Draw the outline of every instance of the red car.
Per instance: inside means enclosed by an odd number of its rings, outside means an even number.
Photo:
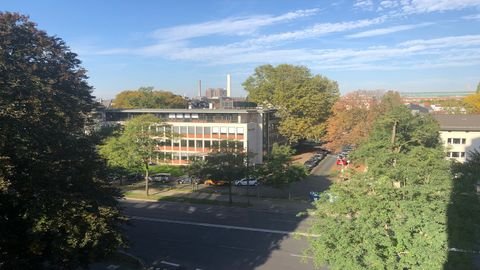
[[[348,163],[346,159],[344,158],[338,158],[336,162],[337,163],[335,164],[340,166],[341,165],[346,166]]]

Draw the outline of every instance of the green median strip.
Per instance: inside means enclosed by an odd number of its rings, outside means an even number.
[[[204,204],[217,205],[230,206],[229,202],[227,201],[211,199],[191,198],[186,196],[178,195],[177,196],[173,195],[153,195],[147,196],[143,194],[138,194],[130,192],[125,192],[125,199],[139,199],[159,201],[165,201],[180,202],[196,204]],[[244,202],[234,202],[230,205],[235,206],[244,207],[249,207],[248,203]]]

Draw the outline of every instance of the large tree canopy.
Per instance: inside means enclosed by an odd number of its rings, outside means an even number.
[[[275,67],[270,65],[265,65],[257,67],[254,74],[249,77],[243,84],[244,87],[248,92],[250,100],[264,106],[272,106],[277,109],[281,117],[279,131],[283,135],[291,142],[295,142],[301,139],[319,139],[325,134],[325,121],[329,117],[332,106],[339,96],[339,92],[337,83],[319,75],[312,75],[309,69],[305,67],[283,64]]]
[[[149,195],[149,164],[154,156],[156,146],[161,142],[156,139],[164,140],[172,137],[170,126],[162,123],[160,119],[150,114],[145,114],[133,118],[127,121],[124,128],[110,137],[106,138],[100,148],[100,154],[107,160],[109,165],[114,167],[118,167],[131,170],[142,170],[145,174],[145,185],[146,195]]]
[[[137,90],[133,91],[130,90],[124,91],[116,95],[113,104],[113,108],[121,108],[125,109],[134,108],[159,108],[157,109],[166,108],[187,108],[188,102],[182,96],[176,95],[170,92],[166,91],[162,91],[154,90],[153,87],[141,87]]]
[[[95,146],[83,131],[87,118],[94,104],[91,88],[86,81],[85,70],[80,67],[80,62],[60,38],[48,36],[45,32],[36,29],[36,25],[20,14],[0,12],[0,269],[74,269],[115,250],[123,241],[119,231],[121,218],[114,195],[119,195],[103,179],[103,163],[96,153]]]
[[[348,94],[340,98],[333,107],[331,116],[328,120],[327,133],[326,139],[327,143],[327,147],[333,150],[340,150],[343,145],[356,145],[367,139],[370,132],[377,117],[384,114],[394,106],[402,104],[402,102],[399,94],[395,92],[379,93],[375,91],[357,91]]]
[[[366,172],[357,172],[346,181],[334,183],[329,191],[331,195],[320,200],[316,205],[316,220],[312,232],[319,234],[318,238],[312,239],[310,252],[318,265],[326,264],[332,269],[441,269],[448,255],[447,234],[447,212],[452,182],[449,164],[445,157],[439,138],[438,125],[429,115],[412,115],[404,106],[393,109],[378,119],[367,141],[359,146],[352,155],[354,164],[363,163],[367,166]]]

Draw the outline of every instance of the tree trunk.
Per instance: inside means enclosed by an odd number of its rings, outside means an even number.
[[[149,196],[149,172],[148,163],[145,167],[145,188],[146,196]]]

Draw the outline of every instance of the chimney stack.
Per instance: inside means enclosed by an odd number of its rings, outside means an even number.
[[[198,96],[201,97],[202,95],[202,91],[201,80],[199,80],[199,89]]]
[[[227,74],[227,97],[231,97],[231,78],[230,74]]]

